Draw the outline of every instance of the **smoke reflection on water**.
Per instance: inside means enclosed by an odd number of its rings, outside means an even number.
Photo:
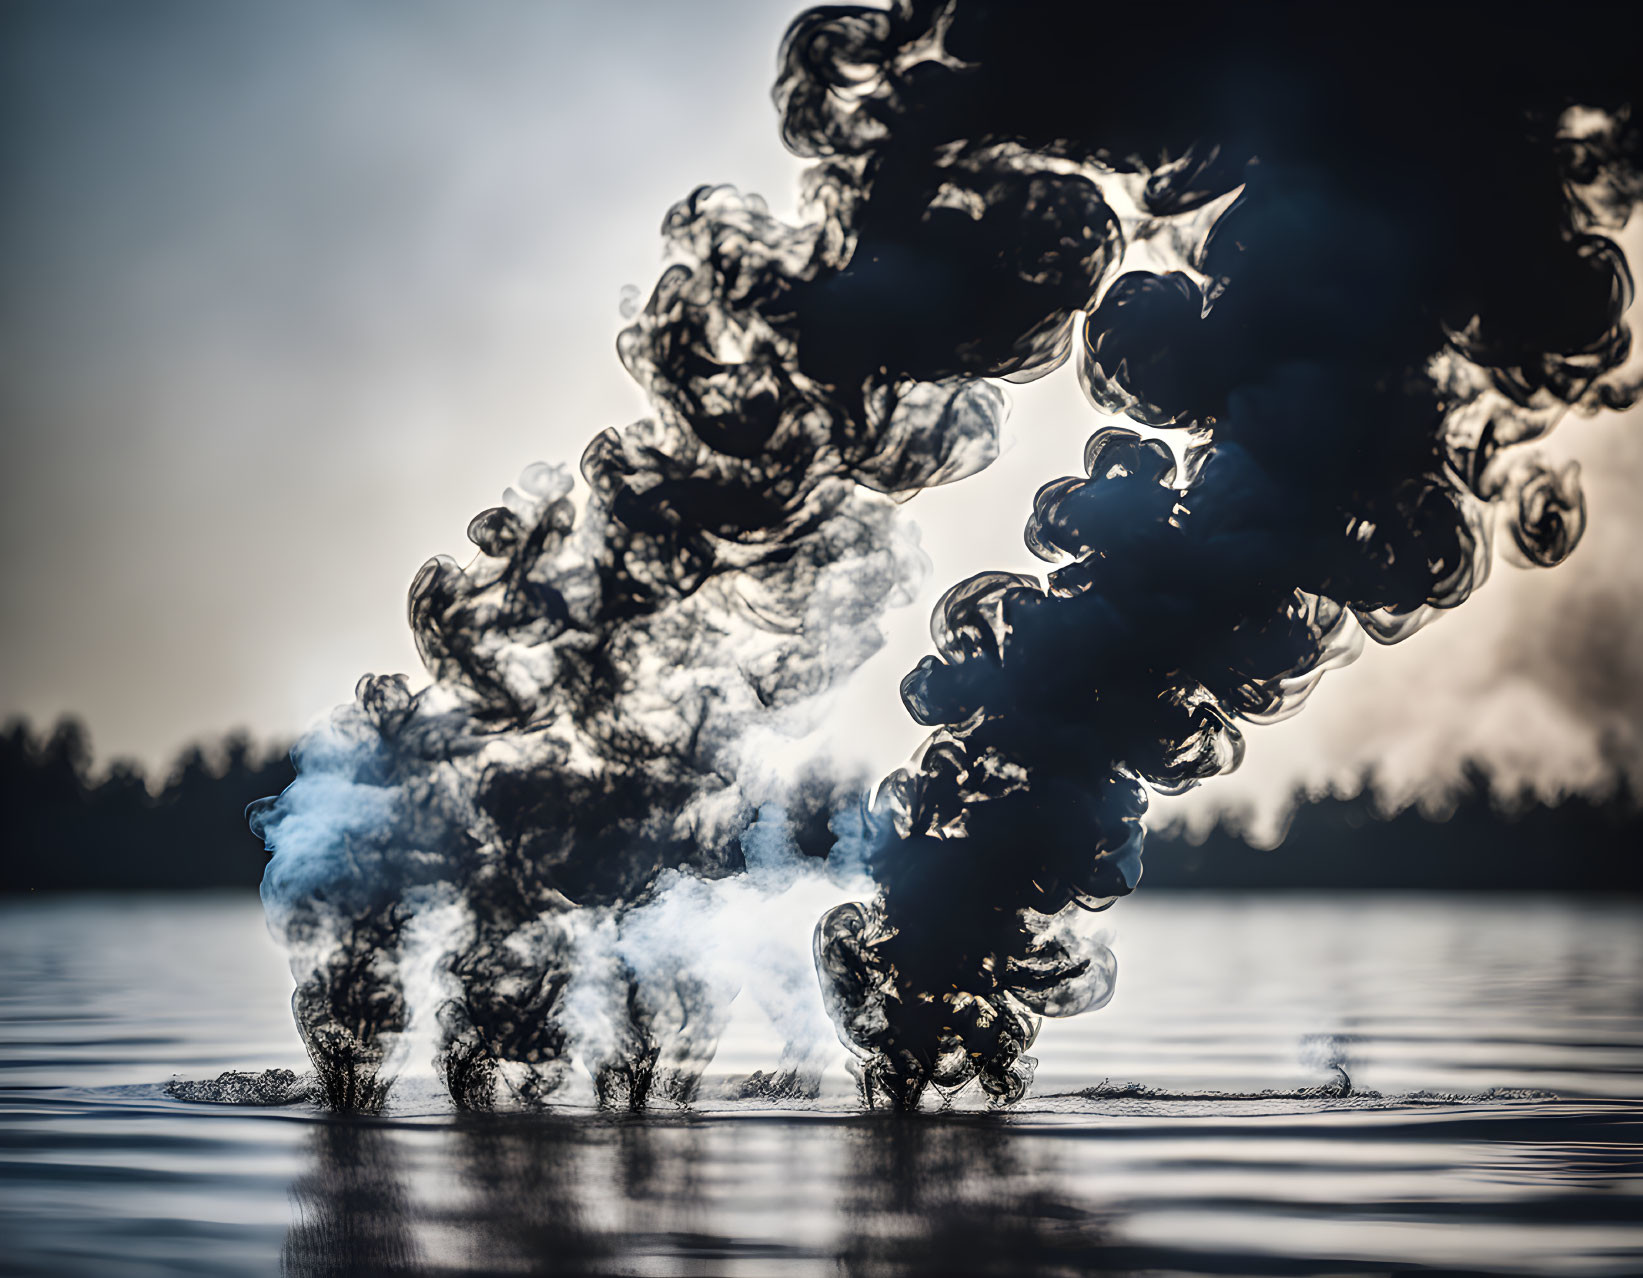
[[[1619,1273],[1641,1255],[1636,1222],[1624,1223],[1643,1163],[1629,1133],[1636,1111],[1601,1105],[1582,1110],[1549,1102],[1443,1105],[1426,1117],[1393,1105],[1375,1123],[1342,1123],[1339,1111],[1297,1112],[1293,1104],[1216,1118],[1214,1102],[1183,1105],[1177,1098],[1094,1135],[1087,1122],[1019,1121],[992,1114],[917,1119],[881,1114],[820,1121],[719,1116],[710,1120],[471,1115],[435,1129],[346,1116],[323,1119],[309,1136],[309,1166],[293,1187],[294,1220],[281,1255],[287,1278],[340,1274],[505,1273],[660,1273],[1043,1274],[1151,1272],[1305,1274],[1328,1272]]]
[[[756,1122],[717,1123],[468,1116],[438,1135],[348,1118],[322,1122],[310,1137],[310,1167],[292,1188],[296,1215],[282,1254],[287,1275],[406,1273],[478,1268],[493,1272],[648,1272],[653,1267],[705,1272],[766,1272],[820,1260],[851,1273],[1050,1273],[1109,1269],[1107,1215],[1075,1192],[1050,1142],[1034,1148],[1014,1139],[1011,1127],[986,1116],[911,1123],[892,1118],[788,1127]],[[430,1136],[447,1150],[456,1178],[442,1185],[421,1174]],[[763,1190],[744,1172],[728,1185],[703,1169],[749,1166],[771,1174]],[[411,1187],[419,1180],[436,1195],[419,1201]]]

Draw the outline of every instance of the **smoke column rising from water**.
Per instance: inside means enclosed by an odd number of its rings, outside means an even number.
[[[410,618],[432,685],[376,676],[297,752],[298,782],[252,814],[273,852],[263,898],[294,959],[297,1021],[333,1105],[379,1104],[410,1019],[406,975],[416,951],[438,956],[440,1071],[459,1105],[543,1101],[580,1056],[607,1105],[690,1099],[735,986],[723,969],[689,961],[711,883],[753,868],[789,885],[806,858],[862,859],[877,891],[824,917],[815,944],[826,1003],[861,1064],[865,1098],[900,1105],[975,1081],[1000,1101],[1025,1090],[1037,1018],[1096,1007],[1112,993],[1112,957],[1076,923],[1137,884],[1146,787],[1170,794],[1238,765],[1244,724],[1293,714],[1323,671],[1464,601],[1487,573],[1496,525],[1519,558],[1550,566],[1573,550],[1584,514],[1573,472],[1540,466],[1522,449],[1567,410],[1621,406],[1628,274],[1610,240],[1638,195],[1628,78],[1596,12],[1529,35],[1385,9],[1348,34],[1308,10],[1096,12],[1083,5],[954,3],[810,10],[789,30],[776,91],[787,146],[810,160],[799,227],[730,189],[700,188],[667,215],[668,268],[618,349],[655,408],[650,419],[594,438],[577,489],[567,471],[541,466],[470,527],[475,563],[430,562],[411,589]],[[974,472],[991,460],[1003,398],[984,378],[1041,376],[1073,354],[1095,408],[1133,422],[1096,431],[1081,475],[1044,486],[1025,534],[1051,575],[982,574],[949,590],[931,623],[937,649],[902,684],[908,711],[934,731],[917,758],[859,811],[860,778],[772,764],[772,742],[801,737],[879,640],[875,619],[917,579],[918,552],[897,521],[896,500]],[[813,1070],[802,1043],[784,1066]]]
[[[877,106],[872,131],[831,102],[812,117],[819,148],[906,137],[930,190],[949,168],[1095,170],[1132,199],[1171,269],[1128,269],[1101,292],[1082,327],[1079,374],[1095,407],[1136,423],[1096,431],[1081,475],[1044,486],[1026,531],[1029,548],[1059,566],[1047,580],[985,573],[952,589],[931,625],[937,648],[902,684],[908,711],[935,730],[918,761],[879,790],[874,902],[838,908],[818,929],[817,954],[837,1020],[865,1061],[868,1097],[911,1106],[926,1086],[980,1085],[1006,1101],[1025,1089],[1037,1014],[1077,1011],[1111,992],[1102,953],[1066,940],[1068,907],[1104,908],[1137,884],[1146,787],[1170,795],[1239,765],[1244,725],[1292,715],[1326,669],[1354,657],[1363,636],[1392,643],[1468,597],[1487,575],[1496,525],[1518,559],[1550,567],[1574,549],[1585,516],[1573,467],[1550,469],[1516,446],[1546,433],[1567,408],[1622,407],[1636,392],[1610,376],[1626,358],[1629,275],[1606,231],[1622,225],[1638,192],[1624,68],[1602,65],[1602,14],[1564,15],[1552,35],[1489,28],[1445,12],[1365,11],[1350,31],[1305,8],[1089,14],[1071,6],[953,5],[817,14],[796,57],[862,68],[854,92]]]
[[[409,600],[412,626],[433,684],[414,696],[403,676],[364,678],[354,701],[297,747],[298,782],[252,815],[274,854],[263,887],[272,923],[293,953],[297,1020],[331,1102],[376,1105],[407,1027],[406,940],[416,918],[443,909],[449,994],[440,1008],[442,1074],[460,1104],[490,1104],[500,1072],[519,1097],[534,1102],[557,1087],[571,1052],[604,1043],[591,1065],[603,1100],[638,1105],[653,1090],[683,1098],[713,1042],[692,1042],[716,1001],[684,974],[642,983],[619,947],[606,946],[601,1034],[573,1033],[569,1011],[585,1026],[587,998],[567,999],[592,926],[580,911],[622,912],[647,899],[663,872],[682,869],[710,878],[744,868],[743,836],[761,808],[781,810],[797,847],[818,858],[833,844],[830,817],[849,808],[859,784],[772,775],[760,762],[771,735],[803,733],[807,708],[879,646],[874,618],[916,579],[921,557],[898,521],[894,498],[971,473],[991,460],[1003,397],[963,361],[921,377],[896,365],[835,359],[827,382],[800,365],[803,286],[838,273],[851,248],[849,174],[815,171],[805,203],[814,220],[796,229],[774,221],[757,198],[703,187],[668,214],[669,269],[618,345],[624,364],[653,400],[654,417],[598,436],[583,455],[581,503],[567,472],[540,466],[469,528],[481,555],[468,570],[438,559],[419,573]],[[1064,330],[1089,281],[1066,303],[1052,297],[1038,320],[1049,330],[1008,355],[1020,367]]]

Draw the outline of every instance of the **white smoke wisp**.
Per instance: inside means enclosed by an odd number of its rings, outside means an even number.
[[[657,1041],[652,1094],[682,1105],[696,1099],[735,1002],[744,999],[768,1025],[764,1041],[778,1043],[771,1072],[760,1071],[736,1083],[739,1095],[788,1100],[814,1099],[829,1061],[843,1056],[816,981],[808,935],[813,917],[863,889],[865,877],[841,858],[820,860],[801,853],[785,810],[769,803],[743,835],[746,872],[733,878],[707,879],[686,870],[666,871],[646,904],[583,929],[577,947],[576,973],[567,996],[573,1018],[572,1042],[602,1101],[614,1102],[601,1075],[621,1067],[626,1009],[612,1006],[611,994],[630,980],[646,1010],[643,1018]]]

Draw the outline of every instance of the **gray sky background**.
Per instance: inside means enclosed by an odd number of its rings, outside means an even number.
[[[644,411],[613,355],[622,285],[651,286],[664,210],[698,182],[734,182],[790,209],[798,166],[781,148],[768,92],[778,42],[798,0],[569,4],[159,0],[13,0],[0,15],[0,164],[0,528],[7,546],[0,610],[0,714],[84,714],[100,752],[162,761],[187,739],[241,725],[262,736],[287,735],[348,694],[358,673],[417,667],[404,620],[404,592],[419,563],[435,552],[467,557],[464,526],[533,460],[573,460],[593,432]],[[1293,784],[1342,784],[1373,760],[1408,794],[1451,776],[1467,752],[1546,793],[1599,784],[1616,754],[1643,773],[1642,423],[1636,414],[1566,424],[1554,444],[1585,464],[1592,525],[1573,562],[1550,574],[1505,567],[1463,612],[1328,679],[1306,714],[1252,736],[1249,764],[1186,807],[1247,804],[1268,813]],[[925,648],[927,610],[942,588],[978,568],[1036,568],[1018,536],[1036,486],[1075,467],[1094,419],[1066,371],[1015,389],[1009,452],[989,473],[911,504],[935,566],[924,599],[894,616],[892,642],[843,697],[833,723],[840,745],[889,767],[920,737],[899,709],[895,684]]]

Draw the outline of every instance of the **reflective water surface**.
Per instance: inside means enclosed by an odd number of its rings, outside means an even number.
[[[31,898],[0,906],[0,1272],[94,1274],[608,1273],[613,1274],[1343,1274],[1405,1272],[1626,1275],[1643,1267],[1643,903],[1415,897],[1246,897],[1142,894],[1110,915],[1120,991],[1108,1010],[1048,1028],[1034,1051],[1042,1063],[1033,1095],[1006,1115],[970,1110],[901,1117],[855,1112],[841,1056],[822,1101],[802,1109],[707,1098],[693,1112],[617,1118],[575,1109],[548,1115],[451,1116],[427,1076],[408,1077],[384,1119],[332,1119],[304,1105],[266,1108],[188,1104],[166,1096],[167,1080],[304,1063],[285,1008],[290,985],[253,897]],[[714,1067],[721,1077],[771,1065],[775,1047],[757,1022],[736,1019]]]

